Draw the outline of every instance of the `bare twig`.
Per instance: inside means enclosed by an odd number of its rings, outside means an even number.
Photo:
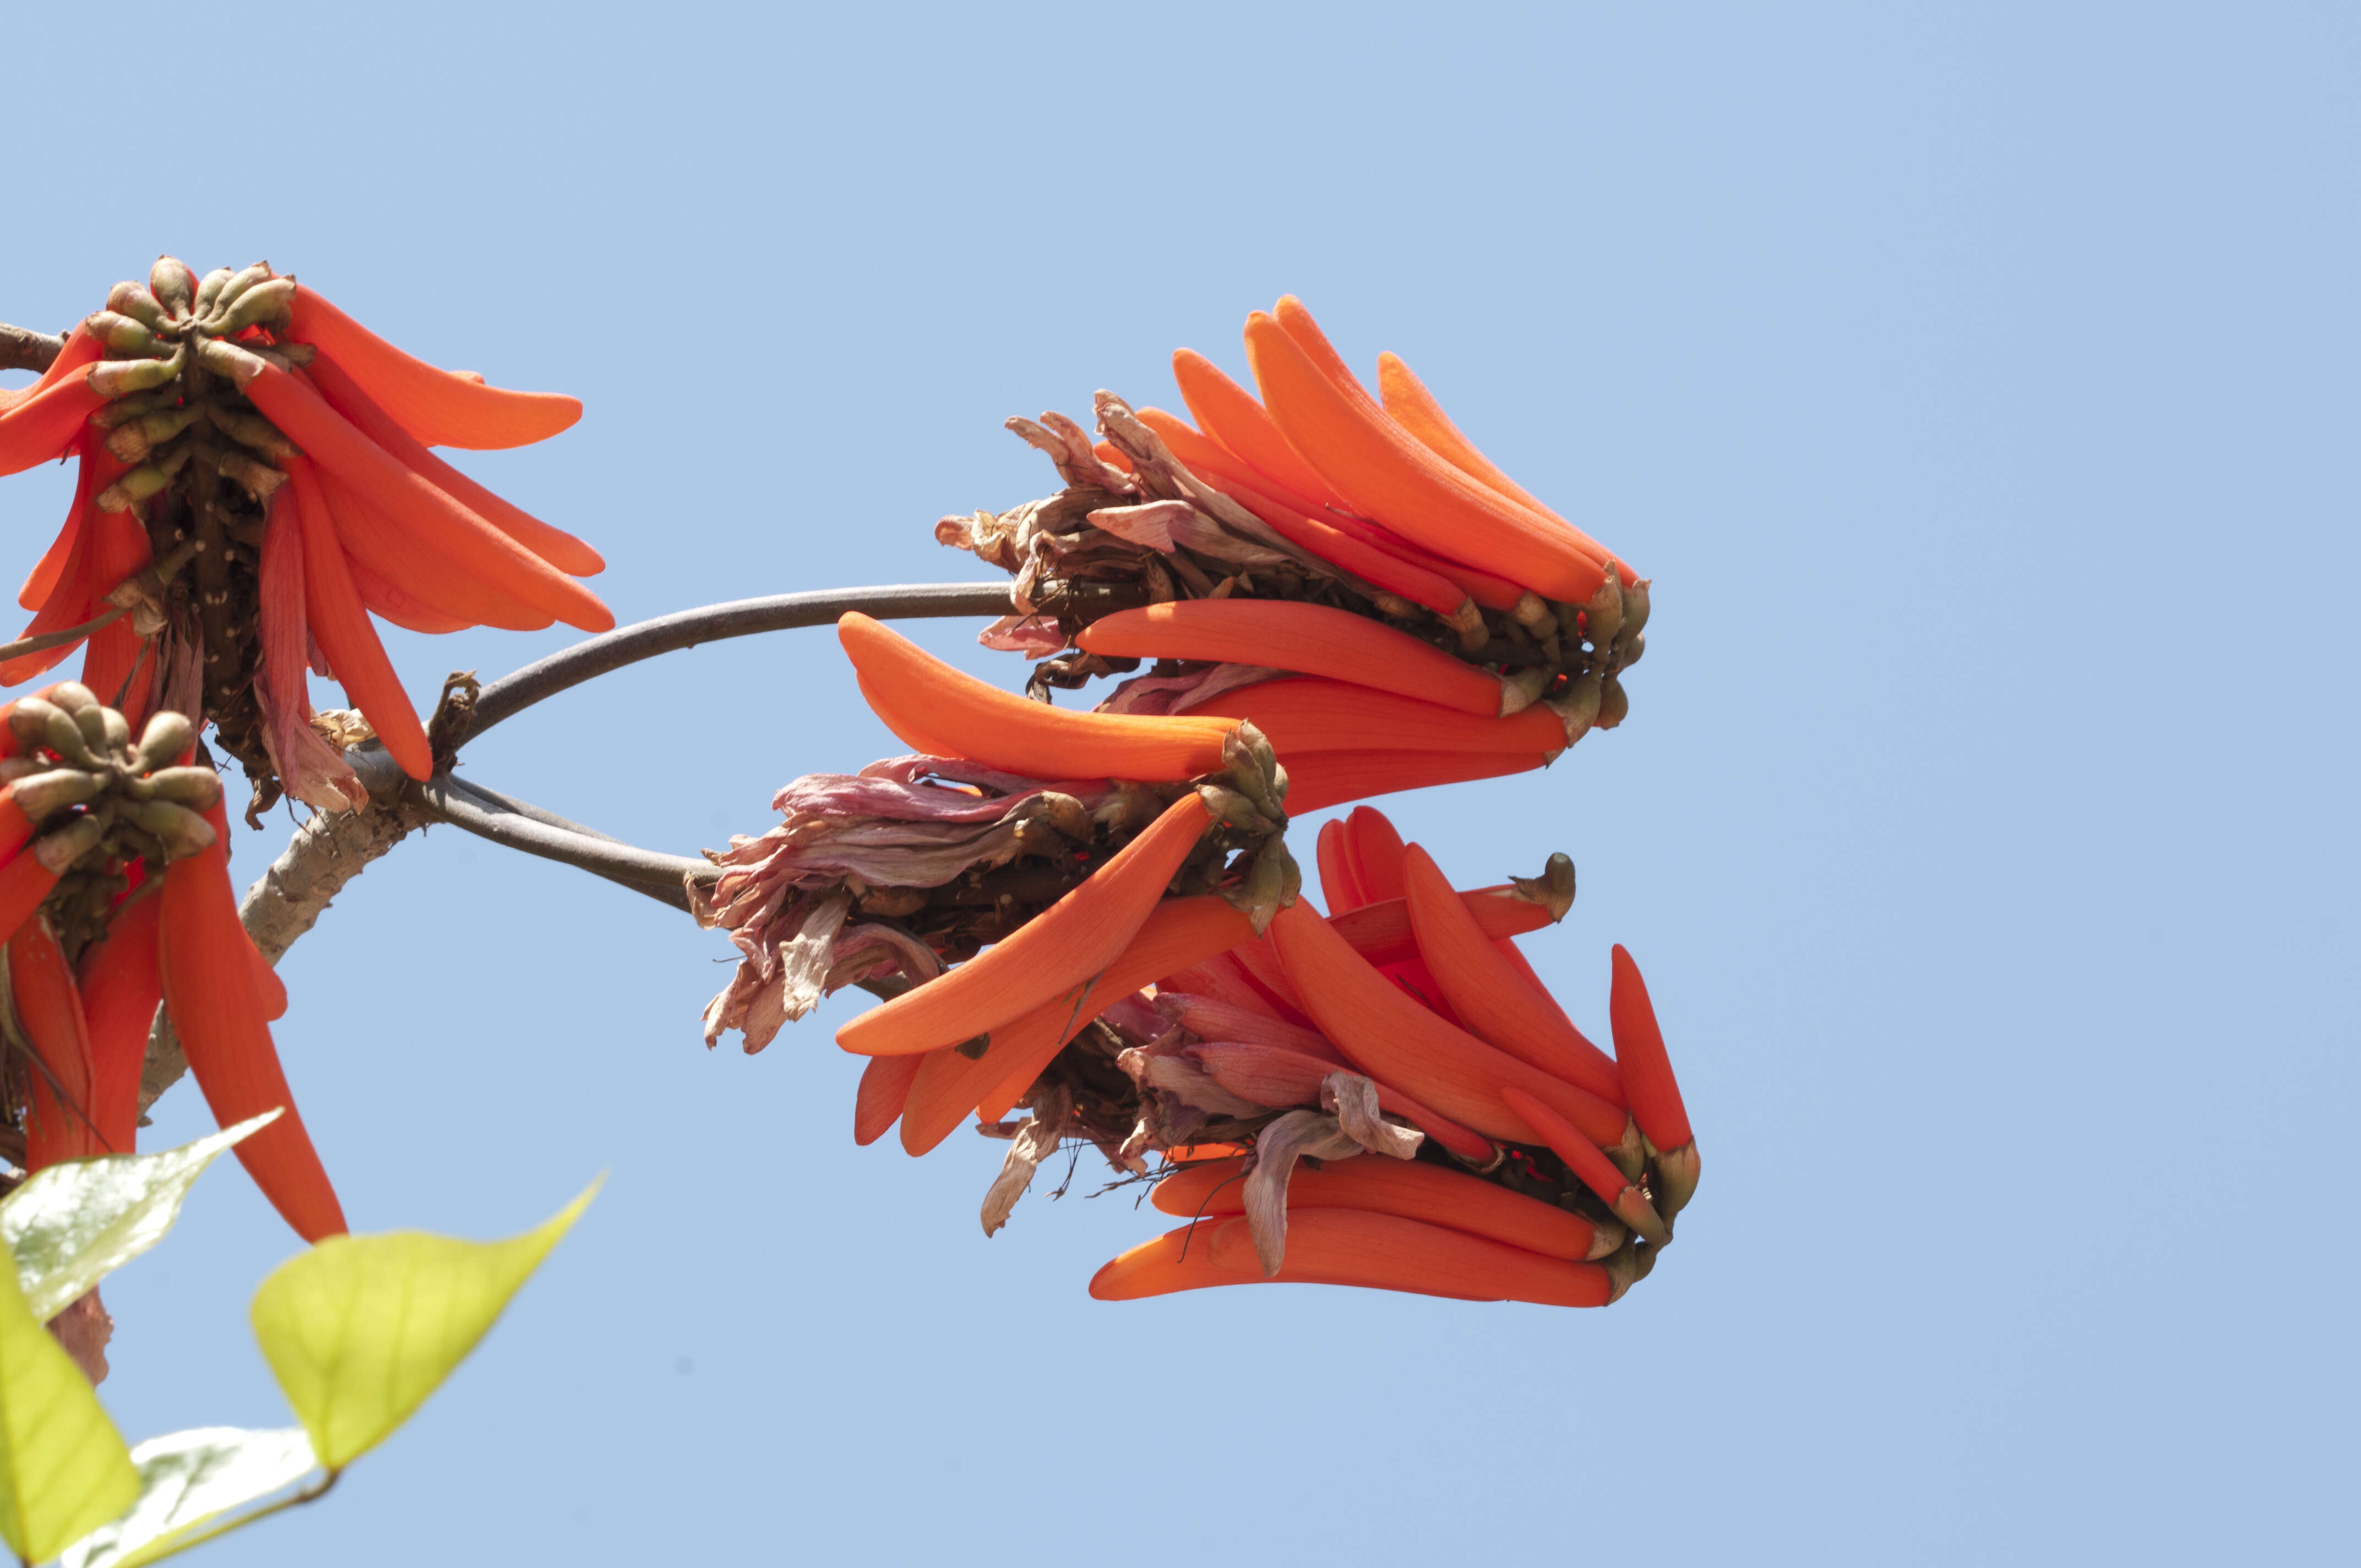
[[[107,626],[126,613],[125,608],[115,606],[90,620],[81,624],[49,633],[26,637],[0,646],[0,663],[56,647],[78,642]]]
[[[27,369],[38,372],[46,372],[64,347],[64,338],[0,323],[0,370]]]
[[[508,847],[572,865],[686,911],[685,877],[711,878],[719,873],[708,862],[639,849],[532,805],[443,773],[425,786],[413,784],[377,742],[345,753],[369,793],[369,804],[358,811],[318,814],[301,826],[280,858],[247,892],[240,916],[259,950],[274,963],[317,919],[345,885],[417,828],[442,821]],[[680,612],[592,638],[479,688],[468,705],[438,714],[438,730],[451,729],[450,748],[544,698],[643,659],[713,641],[830,622],[851,609],[890,620],[1007,613],[1009,590],[1003,585],[938,584],[818,591],[738,601]],[[149,1039],[139,1099],[143,1111],[186,1071],[185,1058],[160,1008]],[[457,718],[472,709],[471,724]]]
[[[316,814],[298,829],[280,856],[247,891],[239,907],[242,918],[258,950],[274,963],[317,919],[345,885],[415,828],[433,818],[408,796],[409,780],[382,749],[369,748],[347,752],[347,758],[369,792],[369,804],[357,811]],[[181,1048],[161,1009],[151,1030],[142,1077],[140,1104],[144,1110],[187,1069]]]
[[[597,676],[662,653],[755,633],[830,623],[848,611],[859,611],[883,620],[1004,615],[1013,609],[1006,584],[930,584],[823,590],[722,603],[658,618],[593,637],[485,685],[476,700],[469,739],[539,701]]]

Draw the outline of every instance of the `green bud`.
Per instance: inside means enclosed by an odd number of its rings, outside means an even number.
[[[110,707],[103,707],[98,710],[103,718],[106,750],[110,757],[125,753],[130,750],[131,736],[127,718],[118,710]]]
[[[209,272],[199,284],[192,307],[194,313],[201,318],[210,313],[224,289],[235,275],[233,269],[223,268]]]
[[[55,754],[69,762],[93,769],[102,765],[99,758],[93,753],[75,716],[53,708],[41,741]]]
[[[125,819],[154,836],[163,844],[168,859],[180,860],[210,847],[217,838],[212,826],[199,813],[167,800],[156,799],[127,804],[121,812]]]
[[[207,369],[225,378],[242,389],[264,370],[264,362],[244,348],[216,338],[206,337],[197,341],[198,362]]]
[[[154,334],[167,331],[170,320],[164,308],[148,290],[135,282],[126,280],[118,283],[110,291],[105,310],[136,321]]]
[[[37,822],[55,812],[94,797],[105,786],[104,776],[78,768],[53,769],[19,780],[11,786],[12,798],[27,817]]]
[[[174,319],[186,318],[192,312],[197,281],[191,269],[177,258],[161,255],[151,268],[148,288],[153,296]]]
[[[234,273],[225,283],[214,300],[208,321],[217,321],[225,316],[249,290],[271,279],[273,274],[267,261],[259,261]]]
[[[180,713],[167,710],[157,713],[147,723],[138,745],[138,759],[142,767],[150,770],[168,770],[191,750],[196,733],[191,720]]]
[[[283,458],[296,455],[298,449],[269,421],[255,413],[235,411],[216,402],[203,404],[204,414],[214,426],[242,444],[273,458]]]
[[[1620,725],[1628,715],[1629,701],[1627,694],[1618,680],[1610,676],[1604,681],[1596,727],[1604,729],[1610,729]]]
[[[99,706],[99,700],[93,692],[81,682],[69,681],[58,683],[48,693],[48,700],[68,713],[78,714],[85,709]]]
[[[12,733],[21,746],[35,747],[46,744],[51,716],[64,717],[62,710],[41,697],[26,697],[14,702],[9,712],[9,723]]]
[[[96,817],[86,815],[76,818],[67,826],[36,839],[30,847],[30,851],[40,865],[56,875],[62,875],[99,843],[105,832],[106,825]]]
[[[280,326],[291,318],[295,282],[292,278],[277,278],[260,282],[236,297],[234,304],[230,304],[217,324],[205,329],[228,336],[254,325]]]
[[[160,356],[170,351],[148,327],[129,316],[109,310],[103,310],[87,316],[82,324],[85,331],[113,353]]]
[[[1595,648],[1603,651],[1609,647],[1625,618],[1626,608],[1618,573],[1610,566],[1598,590],[1583,608],[1587,618],[1586,638]]]
[[[106,708],[94,703],[75,712],[72,716],[84,742],[94,755],[104,758],[108,751],[108,727],[105,721]]]
[[[184,365],[182,353],[175,352],[170,357],[102,361],[92,365],[85,374],[86,386],[104,398],[114,399],[128,393],[148,391],[178,378]]]
[[[221,799],[224,791],[219,777],[212,769],[200,766],[168,766],[150,773],[145,781],[154,797],[199,810],[207,809]]]

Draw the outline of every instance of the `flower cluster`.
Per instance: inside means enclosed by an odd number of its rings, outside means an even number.
[[[62,683],[0,708],[0,927],[7,1001],[0,1021],[13,1046],[8,1100],[26,1133],[26,1168],[134,1148],[141,1069],[159,1001],[167,1003],[192,1073],[223,1125],[282,1106],[287,1113],[236,1147],[258,1185],[292,1227],[311,1241],[346,1229],[341,1209],[290,1096],[269,1026],[287,1008],[286,990],[246,934],[230,882],[221,784],[212,767],[197,765],[194,725],[176,711],[153,714],[135,740],[129,719],[77,683]]]
[[[268,263],[197,277],[169,256],[140,283],[116,284],[104,308],[79,323],[38,384],[0,402],[0,476],[71,455],[81,466],[67,521],[21,590],[36,645],[0,663],[0,684],[17,684],[53,665],[88,638],[82,684],[112,697],[133,719],[162,707],[206,718],[257,783],[256,812],[285,791],[323,810],[358,806],[365,795],[340,751],[313,729],[307,672],[332,675],[402,768],[422,780],[433,771],[426,736],[388,660],[369,616],[430,633],[481,625],[533,630],[560,620],[595,631],[613,625],[611,614],[576,577],[603,569],[596,551],[493,494],[428,449],[514,447],[558,433],[580,417],[576,399],[501,389],[412,358]]]
[[[1570,1023],[1511,939],[1562,917],[1572,899],[1572,866],[1558,856],[1545,876],[1497,888],[1455,891],[1424,852],[1367,806],[1323,831],[1321,859],[1332,915],[1296,901],[1257,936],[1195,900],[1159,906],[1120,953],[982,1038],[911,1053],[858,1020],[838,1036],[848,1050],[874,1052],[856,1100],[856,1140],[868,1144],[897,1122],[909,1153],[928,1152],[972,1111],[1012,1148],[983,1206],[987,1234],[1003,1224],[1042,1159],[1070,1138],[1095,1144],[1118,1168],[1148,1176],[1146,1156],[1165,1157],[1156,1206],[1193,1222],[1108,1264],[1091,1288],[1109,1300],[1268,1279],[1356,1285],[1479,1299],[1602,1306],[1647,1273],[1697,1183],[1697,1152],[1645,990],[1627,954],[1616,948],[1610,1058]],[[1012,996],[946,1018],[938,1036],[1025,999]]]
[[[1544,765],[1591,729],[1620,724],[1629,706],[1620,675],[1642,655],[1650,589],[1627,565],[1510,480],[1467,442],[1398,357],[1382,356],[1376,398],[1354,377],[1298,300],[1249,317],[1245,338],[1260,400],[1190,349],[1172,363],[1194,423],[1102,392],[1095,402],[1100,442],[1059,414],[1009,424],[1054,460],[1067,488],[1006,513],[943,519],[936,535],[1015,574],[1017,612],[984,632],[984,642],[1036,657],[1036,693],[1155,663],[1103,702],[1103,710],[1252,718],[1293,774],[1299,812],[1389,791],[1474,780]]]

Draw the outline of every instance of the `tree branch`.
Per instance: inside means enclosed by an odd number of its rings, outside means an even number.
[[[470,739],[537,702],[595,677],[665,652],[691,648],[702,643],[770,631],[831,623],[847,611],[860,611],[882,620],[1003,615],[1013,611],[1008,584],[911,585],[823,590],[722,603],[651,620],[593,637],[483,686],[474,701],[474,720],[460,740]]]
[[[64,347],[64,338],[0,323],[0,370],[27,369],[38,373],[47,371]]]
[[[705,861],[639,849],[553,813],[445,773],[423,786],[408,779],[379,745],[372,743],[345,753],[368,792],[368,805],[357,811],[316,814],[298,828],[282,854],[247,892],[240,915],[258,948],[273,963],[312,927],[344,886],[416,828],[442,821],[509,848],[575,866],[686,912],[683,877],[713,878],[719,871]],[[472,722],[450,741],[452,748],[539,701],[600,675],[667,652],[761,632],[828,623],[852,609],[887,620],[1007,614],[1013,608],[1005,584],[937,584],[823,590],[730,602],[676,613],[594,637],[481,687],[472,702]],[[186,1071],[185,1058],[165,1012],[159,1008],[143,1068],[140,1103],[143,1112]]]

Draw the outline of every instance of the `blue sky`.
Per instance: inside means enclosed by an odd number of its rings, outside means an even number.
[[[990,1242],[973,1217],[1000,1146],[958,1137],[924,1161],[852,1146],[844,998],[752,1058],[697,1041],[728,948],[651,903],[440,829],[368,872],[291,958],[281,1049],[356,1224],[505,1234],[611,1170],[601,1200],[453,1385],[324,1503],[215,1552],[253,1563],[1203,1556],[1861,1563],[2320,1561],[2351,1533],[2353,1191],[2355,781],[2356,21],[2342,6],[1332,7],[1169,9],[416,7],[0,20],[15,82],[0,320],[60,327],[166,247],[200,268],[269,258],[419,355],[586,400],[575,432],[467,469],[605,550],[619,617],[802,587],[981,576],[929,537],[934,518],[1047,493],[1049,467],[999,428],[1008,413],[1086,412],[1093,388],[1170,404],[1169,351],[1188,344],[1242,375],[1245,313],[1299,292],[1357,367],[1400,351],[1494,458],[1656,579],[1631,721],[1538,774],[1385,803],[1464,882],[1576,857],[1581,901],[1529,950],[1581,1023],[1603,1024],[1610,942],[1646,967],[1701,1136],[1706,1179],[1662,1268],[1617,1308],[1583,1314],[1285,1287],[1094,1305],[1089,1273],[1159,1223],[1128,1198],[1032,1197]],[[644,844],[684,852],[765,827],[774,787],[893,751],[820,630],[677,654],[543,707],[468,751],[468,774]],[[107,1286],[119,1330],[107,1399],[127,1433],[286,1420],[244,1321],[250,1288],[293,1245],[238,1171],[217,1170],[169,1244]],[[561,638],[393,636],[422,699],[447,669],[510,670]],[[66,506],[53,470],[0,486],[0,540],[29,564]],[[925,642],[1006,683],[1016,668],[944,623]],[[204,1113],[185,1089],[159,1106],[158,1138],[193,1136]],[[241,846],[250,875],[285,825]]]

